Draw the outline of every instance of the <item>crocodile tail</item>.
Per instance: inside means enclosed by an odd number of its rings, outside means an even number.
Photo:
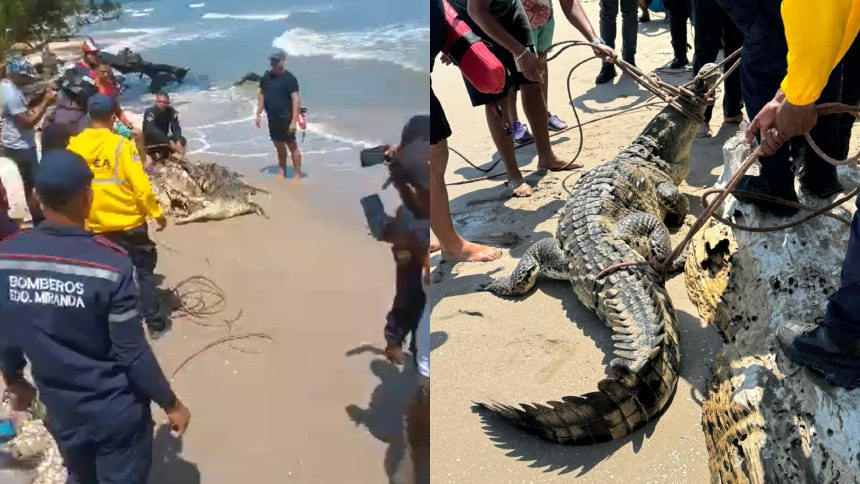
[[[579,396],[570,396],[543,404],[520,404],[521,408],[497,403],[477,404],[493,412],[520,429],[554,443],[573,445],[585,445],[609,441],[629,435],[659,415],[671,400],[677,385],[679,366],[678,332],[675,314],[665,290],[656,284],[646,283],[648,295],[655,304],[654,316],[659,323],[650,329],[652,345],[648,354],[634,360],[628,359],[635,352],[630,344],[631,334],[636,334],[636,329],[617,331],[614,337],[618,360],[614,360],[611,368],[612,376],[598,382],[598,391]]]

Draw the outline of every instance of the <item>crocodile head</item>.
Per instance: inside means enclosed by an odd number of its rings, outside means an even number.
[[[682,96],[675,99],[677,104],[690,114],[686,114],[672,106],[668,105],[649,123],[637,141],[647,146],[652,146],[660,169],[665,172],[678,184],[688,175],[690,170],[689,153],[700,122],[689,115],[696,114],[702,119],[707,107],[706,103],[698,103],[691,99]],[[709,63],[702,67],[695,79],[683,86],[698,96],[704,96],[716,83],[720,76],[720,71],[715,64]]]

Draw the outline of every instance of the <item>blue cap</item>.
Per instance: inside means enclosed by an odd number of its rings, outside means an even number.
[[[92,119],[103,119],[109,117],[115,113],[115,102],[112,97],[102,94],[95,94],[88,101],[88,113]]]
[[[270,60],[278,62],[281,61],[286,60],[287,55],[286,53],[283,49],[277,48],[275,49],[274,49],[270,55]]]
[[[69,200],[80,193],[92,183],[93,175],[85,160],[77,154],[65,149],[58,149],[45,152],[36,170],[34,178],[34,187],[43,199],[48,198],[56,202],[61,203]]]

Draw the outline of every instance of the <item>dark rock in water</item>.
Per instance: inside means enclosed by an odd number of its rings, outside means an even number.
[[[249,72],[233,85],[238,86],[247,83],[254,83],[258,84],[262,78],[261,76],[253,72]]]

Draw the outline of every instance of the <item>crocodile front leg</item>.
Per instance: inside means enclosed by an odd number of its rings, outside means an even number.
[[[689,210],[689,201],[672,182],[664,182],[657,185],[657,192],[659,204],[667,210],[667,215],[665,218],[665,224],[670,227],[680,227]]]
[[[669,231],[659,218],[649,213],[639,212],[627,216],[620,220],[617,227],[617,232],[620,238],[626,242],[630,247],[646,259],[653,257],[659,259],[664,259],[671,253],[672,249]],[[670,270],[675,271],[684,266],[686,252],[682,252],[678,259],[674,261]]]
[[[528,249],[510,276],[497,279],[480,288],[504,296],[518,296],[527,293],[534,285],[539,274],[542,273],[548,277],[559,280],[569,280],[569,270],[559,240],[555,238],[546,238],[535,243]]]

